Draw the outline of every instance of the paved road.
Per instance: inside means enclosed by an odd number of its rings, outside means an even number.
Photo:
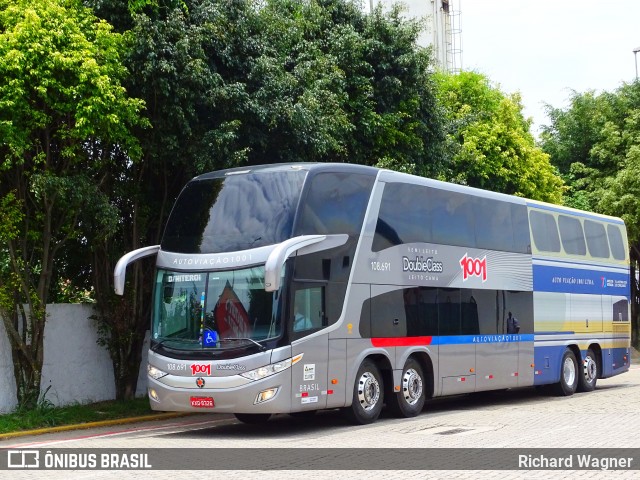
[[[563,398],[541,395],[532,388],[493,394],[465,396],[438,400],[428,403],[423,413],[415,419],[397,419],[383,416],[376,424],[359,427],[350,426],[337,412],[323,412],[310,419],[295,419],[285,415],[277,416],[265,425],[255,426],[241,424],[232,417],[211,415],[191,416],[166,421],[45,435],[11,440],[0,441],[0,449],[12,447],[29,448],[186,448],[185,452],[198,448],[208,448],[203,454],[215,457],[218,448],[357,448],[368,447],[385,449],[390,447],[409,448],[423,447],[452,448],[640,448],[640,367],[634,366],[629,373],[599,382],[596,391]],[[360,458],[355,450],[351,450],[355,471],[281,471],[155,471],[151,472],[63,471],[0,472],[2,478],[59,479],[145,478],[164,479],[186,478],[265,479],[295,479],[360,477],[375,478],[450,478],[454,479],[497,478],[504,480],[514,478],[640,478],[640,471],[472,471],[391,471],[369,470],[366,459]]]

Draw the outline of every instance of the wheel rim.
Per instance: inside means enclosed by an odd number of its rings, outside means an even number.
[[[419,401],[423,393],[423,382],[421,377],[415,369],[411,368],[406,370],[403,376],[402,381],[403,396],[407,404],[414,405]]]
[[[365,411],[369,411],[375,408],[380,398],[380,384],[374,375],[370,372],[364,372],[359,380],[358,389],[358,397],[360,404]]]
[[[563,377],[566,385],[571,386],[575,383],[576,377],[576,371],[575,366],[573,361],[570,357],[566,357],[564,361],[563,368]]]
[[[591,356],[587,356],[584,361],[583,366],[585,379],[588,383],[592,383],[597,377],[597,364]]]

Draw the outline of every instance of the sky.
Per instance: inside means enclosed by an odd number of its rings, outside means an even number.
[[[558,108],[567,108],[572,91],[583,93],[589,90],[598,92],[613,91],[625,82],[632,82],[636,77],[634,49],[640,47],[640,0],[451,0],[452,5],[460,12],[459,20],[462,46],[462,69],[483,73],[505,93],[520,92],[525,116],[533,119],[533,133],[539,133],[541,125],[549,125],[545,104]],[[432,14],[432,0],[399,0],[408,7],[407,16],[428,17]],[[424,42],[430,43],[431,32],[424,32]],[[398,0],[374,0],[374,3],[392,3]]]
[[[567,108],[572,90],[581,93],[591,90],[598,92],[615,90],[625,82],[632,82],[636,75],[633,49],[640,47],[640,0],[459,0],[462,43],[462,66],[464,70],[473,70],[485,74],[506,93],[521,92],[525,116],[534,119],[533,131],[538,132],[541,125],[549,124],[544,107],[545,103],[557,108]]]

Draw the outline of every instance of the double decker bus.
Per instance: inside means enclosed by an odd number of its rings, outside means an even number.
[[[376,421],[384,405],[403,418],[420,414],[427,398],[529,386],[546,386],[561,396],[594,389],[598,380],[628,371],[630,363],[630,289],[628,246],[624,222],[619,219],[396,172],[357,165],[301,163],[230,169],[201,175],[190,181],[179,195],[168,220],[161,244],[130,252],[121,258],[114,271],[116,293],[123,294],[127,264],[145,256],[157,255],[148,368],[148,394],[152,409],[166,411],[200,411],[234,413],[242,422],[259,423],[280,412],[303,416],[321,409],[342,409],[353,422],[363,424]]]

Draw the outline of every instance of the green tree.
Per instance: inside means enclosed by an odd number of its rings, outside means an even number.
[[[113,295],[113,268],[121,254],[144,246],[158,244],[171,206],[184,184],[195,175],[207,171],[247,163],[247,147],[240,143],[239,129],[250,117],[252,107],[245,85],[258,44],[255,38],[256,13],[249,2],[161,2],[140,8],[130,18],[125,2],[96,2],[96,12],[113,21],[132,40],[124,62],[131,73],[126,82],[128,91],[146,101],[146,116],[153,129],[139,129],[137,133],[143,153],[139,162],[115,162],[101,187],[118,211],[120,219],[118,233],[107,240],[92,242],[91,249],[98,318],[102,342],[109,350],[113,364],[117,398],[131,398],[135,393],[145,332],[149,327],[151,290],[153,283],[153,260],[140,261],[130,266],[125,297]]]
[[[114,161],[113,149],[127,152],[126,158],[129,162],[139,154],[137,142],[130,132],[131,125],[140,124],[139,112],[143,105],[141,101],[129,98],[121,82],[126,73],[122,65],[123,38],[75,0],[0,0],[0,175],[0,215],[4,221],[0,231],[0,312],[11,343],[19,402],[28,406],[33,404],[39,397],[43,357],[43,339],[47,305],[60,263],[63,247],[71,241],[86,242],[88,236],[95,238],[103,237],[115,229],[118,220],[108,198],[100,189],[106,166]]]
[[[537,147],[530,131],[530,122],[523,117],[519,94],[507,95],[492,85],[487,77],[473,72],[463,72],[456,75],[441,73],[437,75],[439,98],[446,110],[449,121],[449,131],[448,138],[452,161],[444,179],[471,186],[559,204],[562,198],[562,182],[556,174],[547,154]]]
[[[259,12],[265,31],[263,43],[270,46],[259,59],[259,66],[268,65],[267,75],[258,75],[256,93],[267,119],[269,149],[261,155],[261,162],[274,152],[284,160],[348,161],[353,163],[390,166],[401,165],[413,173],[434,174],[442,164],[442,147],[444,138],[442,111],[437,105],[435,85],[430,72],[431,57],[428,50],[417,46],[417,39],[422,26],[418,21],[404,19],[402,8],[396,5],[386,12],[380,6],[369,15],[364,14],[357,3],[334,0],[303,2],[292,0],[272,0]]]
[[[595,210],[589,191],[595,191],[593,182],[601,185],[603,179],[612,173],[612,166],[596,159],[592,152],[593,145],[614,139],[607,134],[605,127],[612,114],[611,106],[606,96],[597,96],[591,91],[583,94],[572,92],[570,99],[571,108],[565,110],[547,106],[547,113],[551,121],[550,125],[542,127],[541,144],[544,151],[550,155],[552,163],[557,167],[566,185],[564,203],[569,206],[585,210]]]

